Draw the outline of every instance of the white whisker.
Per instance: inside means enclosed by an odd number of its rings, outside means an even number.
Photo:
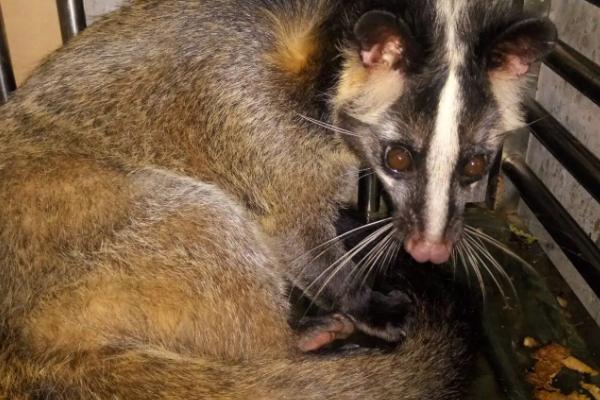
[[[475,228],[467,225],[465,225],[465,231],[473,235],[478,237],[484,241],[492,245],[503,252],[522,264],[524,266],[531,272],[537,275],[537,272],[533,266],[526,261],[509,248],[508,246],[494,238]]]
[[[509,285],[514,295],[518,298],[518,294],[514,285],[511,278],[505,270],[500,264],[492,255],[480,238],[476,237],[470,237],[475,248],[477,248],[482,256],[486,258],[489,261],[496,271],[498,271],[504,279]]]
[[[483,258],[487,258],[490,262],[491,260],[487,257],[488,254],[483,253],[479,247],[478,247],[476,242],[472,241],[471,237],[465,237],[465,240],[470,243],[472,247],[473,255],[478,259],[479,263],[485,270],[492,279],[495,284],[500,292],[500,293],[505,300],[505,303],[507,298],[506,294],[499,281],[493,272],[487,264]],[[479,253],[476,251],[479,250]]]
[[[364,239],[350,251],[345,253],[345,254],[333,263],[314,279],[312,283],[303,290],[304,294],[308,294],[308,292],[318,281],[329,273],[329,276],[318,291],[312,298],[312,304],[316,300],[325,288],[331,281],[343,268],[350,261],[366,247],[375,240],[382,235],[388,230],[393,227],[393,222],[380,228]],[[333,272],[329,272],[333,269]]]
[[[352,235],[360,232],[363,230],[388,222],[394,218],[390,217],[369,223],[356,228],[352,229],[324,242],[319,245],[312,248],[301,255],[293,259],[291,263],[297,262],[300,259],[309,255],[313,252],[322,249],[322,251],[313,257],[307,262],[304,265],[299,272],[294,273],[291,278],[292,282],[298,287],[302,287],[302,276],[314,261],[326,254],[334,244]],[[287,299],[290,300],[293,292],[291,290]],[[302,293],[306,294],[305,289]]]
[[[457,250],[455,246],[452,250],[451,255],[451,264],[453,268],[453,279],[454,283],[456,281],[457,267],[457,253],[456,255]]]
[[[321,249],[324,247],[332,244],[348,237],[365,229],[385,223],[390,221],[394,218],[391,217],[372,222],[353,229],[343,233],[316,246],[297,257],[291,261],[292,263],[308,255],[313,252]],[[328,248],[311,259],[309,263],[317,259],[327,252]]]
[[[371,258],[373,257],[377,250],[376,249],[382,245],[383,240],[382,240],[374,246],[368,253],[364,255],[361,259],[355,266],[352,271],[351,270],[345,282],[349,282],[356,273],[362,274],[360,273],[363,273],[358,271],[362,271],[362,267],[370,262]]]
[[[353,176],[360,177],[367,177],[375,174],[376,172],[371,168],[366,168],[364,169],[352,170],[345,172],[340,175],[340,177],[349,177],[355,175]]]
[[[471,286],[471,275],[470,270],[468,267],[465,259],[463,247],[460,242],[458,243],[457,243],[456,247],[458,251],[458,257],[465,273],[467,281],[469,285],[470,288]]]
[[[481,272],[476,264],[476,260],[473,258],[472,251],[466,242],[461,242],[460,245],[463,249],[472,269],[475,274],[480,287],[481,292],[484,304],[486,300],[486,291],[485,286]],[[464,262],[464,257],[463,260]]]
[[[353,132],[319,120],[299,113],[297,115],[303,119],[318,126],[332,131],[338,133],[350,136],[359,137],[361,136]]]
[[[392,238],[391,242],[387,249],[386,253],[382,261],[381,266],[381,272],[386,272],[389,267],[389,266],[394,259],[394,253],[399,245],[398,241]],[[394,229],[393,233],[397,232]]]
[[[381,241],[381,245],[379,248],[377,256],[370,262],[369,266],[366,271],[359,287],[362,287],[367,282],[368,278],[372,271],[376,266],[378,262],[383,254],[384,250],[386,250],[390,242],[393,240],[394,230],[393,230]]]

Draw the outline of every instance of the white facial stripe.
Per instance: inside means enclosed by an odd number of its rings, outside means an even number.
[[[435,127],[430,144],[427,160],[427,166],[428,178],[426,190],[424,219],[426,240],[434,242],[442,240],[448,216],[452,176],[460,153],[459,125],[463,104],[459,78],[459,69],[465,58],[465,51],[459,42],[456,34],[457,24],[457,19],[461,12],[462,0],[453,2],[447,1],[441,1],[437,4],[444,4],[437,11],[444,14],[440,17],[446,21],[446,49],[449,66],[449,73],[448,78],[441,92]]]

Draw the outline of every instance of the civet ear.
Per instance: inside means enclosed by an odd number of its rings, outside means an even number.
[[[557,31],[553,23],[549,20],[545,18],[528,18],[512,24],[502,33],[497,38],[495,44],[490,53],[488,63],[491,73],[503,75],[507,77],[518,78],[528,73],[532,64],[548,55],[553,49],[557,41]]]
[[[404,21],[390,12],[378,10],[368,12],[361,16],[354,28],[354,35],[360,47],[360,54],[363,65],[368,68],[380,67],[398,70],[409,70],[415,65],[418,53],[417,45],[408,27]]]

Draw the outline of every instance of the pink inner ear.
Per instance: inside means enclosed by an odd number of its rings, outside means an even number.
[[[364,65],[370,67],[376,65],[381,59],[383,45],[379,44],[376,44],[368,50],[361,51],[361,55],[362,61]]]
[[[368,67],[373,67],[379,65],[383,65],[389,68],[394,67],[401,59],[404,49],[400,40],[398,37],[391,37],[384,42],[373,45],[370,49],[361,51],[361,58],[364,65]]]
[[[506,55],[506,64],[505,69],[506,67],[507,72],[514,76],[520,77],[528,73],[530,65],[524,61],[521,57],[514,55]]]

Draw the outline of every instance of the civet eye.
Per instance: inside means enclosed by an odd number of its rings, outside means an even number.
[[[464,167],[463,174],[467,177],[471,179],[481,179],[484,175],[486,171],[487,167],[487,158],[483,155],[476,155],[468,160]]]
[[[410,151],[403,147],[397,146],[389,147],[386,152],[385,159],[386,167],[395,173],[406,172],[411,170],[413,166],[413,159]]]

